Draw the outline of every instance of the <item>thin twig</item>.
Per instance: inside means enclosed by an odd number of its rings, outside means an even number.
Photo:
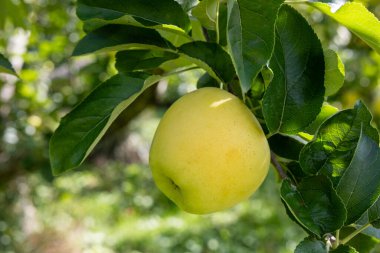
[[[279,162],[278,161],[275,154],[271,151],[271,162],[277,171],[281,178],[281,179],[285,179],[288,178],[288,177],[285,172],[283,168]]]

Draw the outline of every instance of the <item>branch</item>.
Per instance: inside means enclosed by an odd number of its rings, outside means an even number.
[[[275,154],[271,151],[271,162],[277,171],[278,173],[281,178],[281,179],[285,179],[288,178],[288,177],[285,172],[283,168],[279,162],[278,161]]]

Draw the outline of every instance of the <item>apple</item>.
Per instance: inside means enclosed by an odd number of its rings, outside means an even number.
[[[240,99],[228,92],[221,89],[208,87],[199,89],[185,95],[176,101],[167,111],[162,118],[154,136],[150,152],[149,162],[154,180],[158,188],[170,199],[181,208],[189,213],[204,214],[219,211],[230,207],[246,199],[254,193],[264,180],[268,171],[270,160],[270,151],[265,134],[256,118]]]

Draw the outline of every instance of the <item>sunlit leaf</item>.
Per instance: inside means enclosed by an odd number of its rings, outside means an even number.
[[[273,79],[266,92],[263,99],[263,111],[266,123],[271,133],[295,133],[301,131],[311,123],[320,112],[324,98],[324,57],[321,43],[312,29],[305,19],[294,9],[285,4],[280,10],[276,24],[276,32],[277,36],[275,49],[269,66],[272,70],[274,74]]]
[[[329,16],[341,24],[347,27],[348,29],[359,37],[371,47],[379,53],[380,53],[380,21],[364,6],[360,3],[356,2],[350,2],[346,3],[337,10],[332,10],[330,5],[325,3],[315,2],[309,2],[309,4],[316,8],[325,14]]]
[[[325,71],[325,86],[326,90],[325,92],[325,96],[330,96],[335,94],[343,85],[345,77],[345,69],[344,65],[339,56],[335,51],[329,49],[324,51],[324,56],[326,68]]]
[[[198,19],[204,27],[208,29],[214,30],[216,29],[217,17],[218,4],[219,0],[202,0],[196,7],[192,9],[192,15]]]
[[[339,110],[339,109],[327,103],[324,103],[321,109],[321,111],[317,116],[317,118],[302,132],[308,133],[312,135],[314,135],[322,123],[334,114],[340,111]]]
[[[379,137],[376,129],[373,128],[370,124],[372,117],[366,106],[362,103],[358,102],[354,109],[350,109],[339,112],[326,120],[319,129],[314,140],[306,145],[301,152],[300,157],[300,163],[305,173],[312,174],[322,173],[328,176],[333,182],[335,186],[338,183],[345,170],[349,165],[357,145],[362,127],[364,133],[378,143]]]
[[[284,0],[260,1],[262,0],[228,0],[228,15],[227,38],[235,67],[241,83],[243,92],[248,91],[251,87],[252,83],[262,68],[270,59],[274,48],[275,40],[275,24],[278,11]]]

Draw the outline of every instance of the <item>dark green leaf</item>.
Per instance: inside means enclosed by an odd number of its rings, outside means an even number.
[[[102,0],[78,0],[77,7],[77,14],[80,19],[85,20],[93,19],[108,20],[118,19],[126,15],[131,16],[141,23],[148,26],[160,24],[169,25],[174,25],[181,28],[185,31],[190,30],[190,21],[188,16],[178,3],[173,0],[162,0],[158,1],[144,0],[129,0],[127,1],[111,0],[106,1]]]
[[[292,213],[298,221],[300,223],[311,232],[319,236],[323,236],[326,233],[334,232],[336,230],[342,227],[346,218],[346,211],[342,202],[336,193],[332,186],[332,184],[328,178],[322,175],[304,178],[296,187],[288,180],[284,180],[281,187],[281,197],[286,203]]]
[[[158,32],[150,29],[144,28],[125,25],[107,25],[89,33],[78,43],[73,53],[74,56],[82,55],[99,51],[119,51],[134,48],[155,48],[159,47],[164,48],[172,48],[172,45],[161,37]]]
[[[372,118],[371,114],[363,103],[358,102],[353,109],[342,111],[327,119],[319,129],[314,140],[306,145],[301,152],[300,157],[300,163],[305,173],[312,174],[322,173],[330,177],[335,185],[336,185],[351,161],[353,155],[357,145],[360,135],[362,125],[364,133],[378,143],[379,138],[376,129],[370,126]]]
[[[371,207],[376,201],[380,195],[380,150],[377,143],[374,141],[363,132],[360,137],[354,154],[351,162],[347,169],[346,169],[339,182],[336,189],[338,194],[341,198],[347,210],[347,219],[345,224],[349,225],[359,219],[367,209]]]
[[[368,211],[368,219],[371,224],[376,228],[380,228],[380,197],[371,207]]]
[[[346,3],[337,10],[331,10],[331,5],[324,3],[317,2],[313,3],[308,3],[332,18],[336,21],[345,26],[380,54],[380,23],[373,13],[372,13],[362,4],[357,2],[351,3]]]
[[[265,1],[259,0],[228,0],[228,14],[227,37],[234,64],[241,83],[243,92],[247,92],[251,87],[252,83],[264,65],[266,65],[272,54],[275,42],[275,26],[277,14],[280,7],[284,1],[280,0]]]
[[[271,150],[278,156],[292,160],[299,160],[299,154],[304,145],[298,140],[290,136],[280,135],[281,134],[278,134],[271,136],[268,140],[270,147]]]
[[[219,44],[223,46],[226,46],[227,44],[227,28],[228,16],[228,12],[227,3],[220,2],[219,5],[219,13],[218,17],[219,17],[218,23],[219,27]]]
[[[190,59],[196,64],[201,67],[205,69],[212,77],[221,82],[228,83],[234,78],[235,74],[232,62],[230,57],[228,53],[219,45],[215,43],[204,42],[200,41],[196,41],[182,45],[179,49],[179,52],[184,55]]]
[[[0,53],[0,73],[4,73],[9,74],[16,76],[18,76],[17,75],[8,59],[6,58]]]
[[[325,243],[322,241],[321,241],[314,239],[308,238],[306,238],[296,247],[295,252],[296,253],[327,253],[327,251]]]
[[[379,241],[379,240],[373,237],[366,235],[362,233],[359,233],[347,243],[350,247],[351,246],[361,253],[370,253],[370,252],[373,248]],[[355,231],[356,229],[352,227],[345,227],[340,230],[340,238],[344,238]]]
[[[197,83],[197,89],[207,87],[215,87],[219,88],[220,86],[220,84],[213,78],[207,73],[205,73],[205,74],[201,76]]]
[[[348,245],[340,245],[339,247],[335,249],[330,251],[332,253],[359,253],[355,248],[352,247]],[[364,253],[365,252],[360,252],[360,253]]]
[[[72,111],[62,119],[60,125],[52,137],[50,143],[50,156],[51,166],[54,174],[57,175],[80,165],[98,142],[110,125],[120,113],[134,101],[139,94],[140,94],[155,81],[139,76],[134,77],[122,75],[117,75],[100,85],[83,101]]]
[[[299,13],[289,6],[285,5],[280,10],[276,24],[276,32],[277,36],[275,49],[269,67],[273,70],[274,76],[272,82],[269,86],[264,96],[263,103],[263,110],[265,119],[269,129],[273,133],[281,132],[284,133],[295,133],[301,131],[311,123],[316,117],[320,111],[324,98],[324,57],[321,44],[315,33],[307,22]]]
[[[285,166],[287,169],[287,173],[295,182],[299,182],[300,181],[307,176],[302,170],[301,166],[300,166],[299,162],[293,161],[291,162],[286,164]]]
[[[138,70],[149,70],[154,69],[158,67],[163,63],[167,61],[175,59],[179,57],[179,55],[174,53],[162,51],[154,50],[129,50],[127,51],[121,51],[116,54],[116,63],[115,65],[119,72],[130,72]]]
[[[325,67],[325,86],[326,90],[325,92],[325,96],[329,96],[333,95],[343,86],[345,77],[345,69],[344,65],[339,56],[336,52],[330,49],[324,51]]]

